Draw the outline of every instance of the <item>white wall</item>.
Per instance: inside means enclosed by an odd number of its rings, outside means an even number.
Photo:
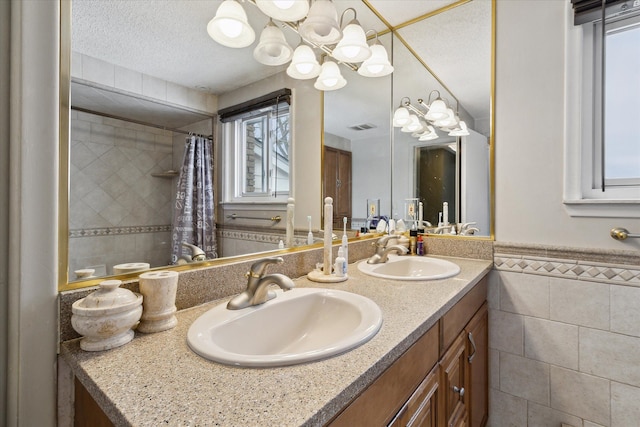
[[[292,144],[290,150],[293,161],[292,181],[290,185],[290,194],[295,200],[295,228],[304,228],[307,223],[307,215],[312,215],[313,228],[321,228],[320,220],[322,211],[321,202],[321,130],[322,122],[320,112],[320,92],[316,90],[310,82],[292,79],[283,72],[232,92],[218,96],[218,105],[220,109],[228,107],[283,88],[291,88],[293,97],[292,108],[292,115],[294,120],[292,130]]]
[[[608,231],[615,226],[622,226],[640,233],[640,219],[612,218],[576,218],[568,215],[562,203],[563,189],[565,126],[564,118],[565,96],[565,35],[570,7],[569,1],[551,0],[497,0],[496,127],[495,135],[496,211],[496,240],[501,241],[607,249],[640,249],[640,242],[629,240],[625,243],[612,240]]]
[[[639,219],[569,217],[562,203],[563,189],[565,129],[565,86],[575,81],[576,76],[565,76],[566,58],[565,36],[570,27],[570,0],[497,0],[496,122],[495,139],[496,206],[495,235],[497,243],[517,243],[515,254],[504,253],[498,244],[494,260],[497,271],[492,272],[489,289],[490,383],[490,426],[558,426],[562,423],[587,427],[603,426],[618,427],[637,425],[640,414],[637,403],[640,398],[640,372],[637,368],[637,351],[640,347],[640,333],[637,316],[640,299],[640,271],[633,255],[624,258],[625,266],[611,254],[614,249],[628,250],[632,254],[640,248],[638,241],[617,242],[609,236],[610,227],[619,226],[640,231]],[[559,255],[551,256],[556,246],[577,248],[573,250],[560,249]]]
[[[6,425],[41,426],[54,426],[56,422],[55,382],[56,374],[57,322],[57,244],[58,188],[59,34],[60,2],[11,1],[11,86],[9,118],[10,128],[9,242],[8,275],[9,308],[8,325],[8,361],[6,421]]]

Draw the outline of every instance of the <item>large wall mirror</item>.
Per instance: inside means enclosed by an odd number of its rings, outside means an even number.
[[[468,51],[474,52],[479,20],[488,37],[489,51],[484,50],[487,75],[491,75],[491,15],[466,15],[463,23],[455,13],[476,2],[491,5],[492,0],[422,2],[430,5],[398,7],[398,1],[334,1],[339,12],[353,7],[364,30],[374,30],[391,56],[395,69],[393,76],[369,79],[341,66],[347,85],[338,91],[321,92],[313,88],[313,81],[295,80],[285,75],[286,66],[266,67],[253,59],[251,47],[240,49],[221,48],[208,35],[205,28],[222,1],[138,1],[134,2],[71,0],[71,28],[62,28],[71,34],[70,45],[61,47],[71,52],[70,141],[61,141],[69,155],[69,193],[60,211],[68,211],[68,238],[59,245],[68,255],[66,280],[61,280],[61,290],[92,285],[100,278],[120,272],[113,267],[131,263],[148,263],[152,268],[171,265],[172,210],[176,195],[176,173],[181,167],[186,138],[191,135],[213,136],[216,214],[219,259],[278,249],[284,234],[288,206],[281,201],[268,200],[244,204],[228,197],[228,175],[232,172],[221,141],[224,125],[219,122],[219,111],[285,88],[291,89],[291,133],[286,170],[289,181],[289,197],[294,199],[293,217],[296,234],[290,245],[306,245],[309,219],[316,241],[322,241],[322,199],[327,192],[323,161],[327,163],[327,148],[350,153],[350,189],[348,199],[349,230],[359,230],[366,222],[368,199],[380,199],[380,214],[402,214],[404,200],[417,195],[418,153],[425,144],[400,139],[407,136],[391,125],[391,115],[402,97],[428,97],[427,91],[437,89],[452,102],[460,103],[458,110],[474,130],[490,141],[489,112],[476,112],[455,83],[447,83],[447,72],[436,69],[421,49],[432,37],[420,33],[463,30],[456,42],[473,44]],[[258,37],[268,20],[250,1],[241,2]],[[465,190],[461,169],[469,157],[455,155],[456,201]],[[454,52],[464,51],[463,46],[442,45],[443,62]],[[433,16],[392,31],[388,28],[435,12]],[[480,216],[468,216],[456,207],[456,221],[478,221]],[[289,45],[296,47],[300,36],[284,30]],[[491,98],[490,81],[480,89],[488,106]],[[462,140],[442,140],[443,147],[455,145],[460,155]],[[459,76],[470,70],[450,67]],[[490,236],[488,224],[479,235]],[[425,64],[437,77],[433,83]],[[437,30],[430,29],[429,22],[437,22]],[[81,277],[89,271],[94,277]]]

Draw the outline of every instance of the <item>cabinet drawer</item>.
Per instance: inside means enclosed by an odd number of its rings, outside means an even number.
[[[414,393],[409,400],[401,409],[394,419],[389,425],[389,427],[437,427],[441,411],[439,406],[442,399],[438,396],[440,395],[439,366],[436,366],[429,374]]]
[[[328,424],[332,426],[347,426],[351,427],[356,425],[377,426],[387,425],[409,398],[424,378],[438,362],[439,338],[439,326],[437,323],[417,341],[377,379],[342,412]]]
[[[449,348],[465,326],[482,305],[486,299],[487,295],[488,280],[486,276],[481,280],[457,303],[441,318],[440,322],[442,338],[440,345],[440,356]]]

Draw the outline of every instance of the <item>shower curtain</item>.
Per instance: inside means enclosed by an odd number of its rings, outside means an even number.
[[[213,182],[213,152],[211,139],[200,136],[189,136],[186,141],[185,151],[178,181],[174,208],[172,238],[172,263],[176,264],[183,255],[191,260],[191,251],[181,245],[184,242],[197,246],[205,252],[207,259],[217,258],[217,248],[215,222]]]

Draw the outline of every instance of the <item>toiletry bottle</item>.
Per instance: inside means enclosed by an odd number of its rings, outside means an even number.
[[[285,245],[284,247],[284,243],[283,240],[280,240],[278,246],[279,249],[284,249]]]
[[[346,274],[346,265],[342,246],[340,246],[338,250],[338,254],[337,257],[335,261],[334,268],[335,275],[339,277],[344,277]]]
[[[348,264],[348,237],[346,233],[346,231],[347,217],[343,217],[343,234],[341,244],[341,246],[343,250],[343,256],[345,260],[345,272]]]
[[[424,242],[422,236],[423,235],[418,235],[417,240],[416,253],[421,256],[424,255]]]
[[[413,256],[414,255],[416,254],[417,240],[417,230],[410,230],[410,252]]]

